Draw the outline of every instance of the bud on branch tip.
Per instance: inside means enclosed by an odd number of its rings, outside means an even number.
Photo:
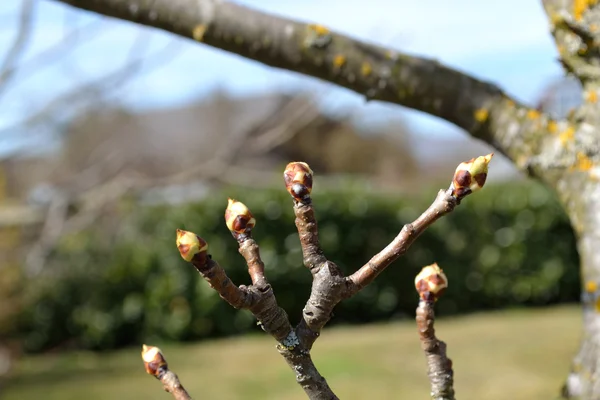
[[[313,172],[307,163],[303,162],[291,162],[286,167],[284,173],[284,181],[287,190],[296,201],[303,201],[310,197],[313,184]]]
[[[480,156],[459,164],[455,172],[451,187],[452,189],[452,193],[456,198],[461,199],[469,194],[481,189],[484,185],[487,177],[488,165],[495,153],[491,153],[485,156]]]
[[[167,367],[167,363],[161,351],[158,347],[153,346],[149,346],[144,344],[142,348],[141,356],[145,366],[146,372],[151,375],[157,376],[160,370]]]
[[[187,231],[183,230],[177,229],[177,236],[176,243],[179,251],[183,259],[188,262],[191,262],[194,257],[198,254],[205,253],[208,249],[208,245],[206,241],[192,232]]]
[[[232,233],[242,234],[250,232],[257,222],[250,211],[245,204],[236,200],[229,198],[227,208],[225,212],[225,221],[228,228]]]
[[[442,269],[435,263],[424,267],[415,279],[415,287],[421,298],[426,301],[436,301],[443,293],[448,286],[448,280]]]

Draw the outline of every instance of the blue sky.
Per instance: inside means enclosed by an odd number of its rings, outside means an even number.
[[[496,2],[476,0],[372,0],[368,2],[361,0],[245,0],[240,2],[258,9],[311,22],[318,22],[351,36],[411,53],[436,58],[442,62],[498,84],[514,96],[526,102],[533,102],[545,84],[562,75],[540,1],[506,0]],[[32,41],[21,62],[28,66],[0,96],[0,152],[5,152],[13,146],[19,130],[6,130],[33,110],[40,109],[51,99],[63,92],[109,72],[123,63],[139,30],[136,25],[113,20],[107,23],[97,36],[88,29],[82,33],[76,51],[63,55],[56,60],[32,65],[28,60],[60,40],[64,33],[77,26],[84,26],[97,18],[92,14],[78,11],[48,0],[41,0],[36,13],[36,27]],[[234,94],[246,95],[269,90],[328,86],[317,81],[268,67],[187,40],[175,40],[168,34],[153,30],[147,35],[144,50],[149,53],[171,43],[178,43],[164,58],[164,65],[132,81],[118,92],[116,99],[135,109],[150,109],[160,107],[173,107],[195,101],[220,87]],[[363,98],[346,90],[331,88],[327,97],[327,104],[342,107],[355,107],[360,115],[404,116],[416,129],[443,134],[457,134],[447,124],[430,117],[377,103],[364,103]],[[0,2],[0,56],[5,52],[14,36],[20,1]]]

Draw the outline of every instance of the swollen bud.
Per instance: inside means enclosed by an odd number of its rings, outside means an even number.
[[[177,229],[177,236],[176,243],[179,251],[184,261],[191,262],[195,257],[199,262],[204,263],[208,249],[208,245],[206,241],[192,232]]]
[[[141,356],[147,373],[156,377],[160,374],[161,370],[164,371],[168,366],[167,362],[159,348],[154,346],[148,346],[144,344],[142,348]]]
[[[484,185],[487,177],[488,165],[495,153],[491,153],[485,156],[481,156],[462,163],[456,169],[451,187],[453,195],[460,200],[471,193],[481,189]]]
[[[249,233],[255,225],[256,221],[247,206],[241,202],[229,198],[227,208],[225,212],[225,221],[228,228],[232,233],[242,234]]]
[[[312,191],[313,179],[313,172],[307,163],[303,162],[291,162],[286,167],[284,174],[284,181],[287,190],[296,201],[304,201],[308,199]]]
[[[428,266],[425,266],[415,278],[415,287],[421,298],[426,301],[436,301],[443,293],[448,286],[448,280],[442,269],[435,263]]]

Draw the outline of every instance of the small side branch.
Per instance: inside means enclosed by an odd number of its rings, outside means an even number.
[[[428,374],[431,386],[431,398],[434,400],[455,400],[455,394],[453,386],[453,381],[454,373],[452,369],[452,361],[446,356],[446,344],[437,338],[435,334],[434,324],[435,320],[434,305],[447,286],[447,278],[441,269],[435,264],[425,267],[417,277],[415,281],[416,286],[421,298],[416,313],[416,320],[422,348],[426,357],[428,370]]]
[[[441,217],[453,211],[458,203],[457,198],[453,196],[451,188],[447,190],[440,190],[436,198],[429,208],[413,222],[404,226],[398,235],[393,241],[358,270],[348,277],[351,283],[347,296],[349,297],[355,294],[370,283],[394,261],[404,254],[410,246],[425,230]]]
[[[162,382],[165,391],[172,394],[175,400],[192,400],[192,398],[180,382],[178,377],[174,372],[169,369],[168,364],[161,351],[158,347],[143,345],[142,352],[142,357],[145,367],[147,373],[155,377]]]
[[[493,152],[485,156],[481,156],[459,164],[455,172],[453,180],[448,190],[440,190],[436,198],[429,208],[412,223],[405,225],[397,237],[387,246],[348,278],[349,283],[347,297],[354,295],[371,282],[394,261],[404,254],[413,242],[430,226],[441,217],[453,211],[464,197],[482,188],[486,181],[489,163],[493,156]]]
[[[256,222],[249,209],[241,202],[230,199],[225,214],[225,223],[239,244],[239,251],[246,261],[252,282],[250,286],[234,286],[224,270],[208,253],[208,243],[194,233],[180,230],[177,231],[177,246],[183,258],[193,264],[207,282],[218,292],[221,297],[234,307],[249,310],[257,319],[263,330],[273,336],[278,342],[277,348],[295,374],[297,381],[311,400],[336,400],[336,396],[316,368],[310,356],[310,352],[301,344],[289,321],[287,313],[278,305],[273,291],[266,277],[258,245],[252,236],[252,230]]]

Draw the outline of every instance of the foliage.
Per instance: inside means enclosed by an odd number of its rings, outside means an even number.
[[[279,303],[292,317],[299,316],[310,291],[311,276],[303,266],[289,195],[283,190],[245,191],[236,189],[212,195],[204,201],[190,205],[129,208],[116,234],[108,236],[98,229],[66,238],[55,255],[54,274],[27,285],[28,305],[21,315],[18,332],[28,350],[37,351],[58,345],[100,349],[163,339],[178,341],[233,334],[258,329],[250,313],[231,309],[180,257],[175,247],[175,228],[195,231],[209,242],[209,252],[226,270],[236,284],[249,284],[249,278],[236,244],[224,224],[223,213],[229,195],[247,204],[258,222],[253,234],[259,242],[267,276],[275,290]],[[337,307],[332,323],[356,323],[413,316],[417,301],[413,278],[423,265],[438,262],[448,276],[450,285],[438,307],[440,315],[519,305],[537,305],[578,300],[579,276],[575,239],[566,217],[551,194],[540,185],[516,185],[491,186],[466,199],[453,213],[437,222],[416,241],[409,251],[369,287]],[[355,270],[392,240],[403,225],[417,217],[435,197],[435,189],[419,200],[349,189],[336,192],[315,191],[314,196],[322,245],[328,256],[347,272]]]

